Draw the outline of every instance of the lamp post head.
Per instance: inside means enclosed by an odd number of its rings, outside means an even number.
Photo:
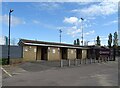
[[[62,30],[60,28],[59,32],[62,33]]]
[[[10,13],[14,11],[13,9],[10,9]]]
[[[81,20],[84,20],[82,17]]]

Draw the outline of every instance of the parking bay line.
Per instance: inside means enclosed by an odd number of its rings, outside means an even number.
[[[12,75],[3,68],[1,66],[1,68],[8,76],[12,77]]]

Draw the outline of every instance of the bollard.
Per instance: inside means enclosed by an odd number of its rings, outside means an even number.
[[[100,61],[102,64],[102,58],[100,56]]]
[[[103,58],[103,62],[105,62],[104,56]]]
[[[99,63],[101,63],[101,57],[99,57]]]
[[[99,64],[100,57],[98,58],[98,62]]]
[[[106,63],[108,58],[109,57],[106,57]]]
[[[74,59],[74,65],[77,66],[77,59]]]
[[[92,58],[90,58],[90,65],[92,62]]]
[[[101,57],[101,63],[103,61],[103,57]]]
[[[107,61],[109,61],[109,55],[107,58]]]
[[[90,59],[90,65],[91,63],[91,57]]]
[[[82,60],[83,64],[85,64],[85,59]]]
[[[96,59],[95,57],[94,63],[96,63]]]
[[[68,59],[68,65],[70,68],[70,59]]]
[[[81,58],[80,60],[80,65],[81,63]]]
[[[108,62],[109,60],[109,55],[108,57]]]
[[[60,63],[60,67],[63,67],[63,60],[61,59]]]
[[[94,63],[94,58],[92,58],[92,63]]]
[[[110,59],[110,57],[108,57],[108,62]]]
[[[109,55],[107,60],[109,61]]]
[[[85,59],[82,60],[83,64],[85,63]]]
[[[105,57],[105,62],[107,62],[107,57]]]
[[[92,59],[91,57],[90,62],[92,65]]]
[[[86,57],[85,59],[85,65],[86,63]]]
[[[104,62],[104,58],[103,56],[102,62]]]
[[[94,64],[95,62],[95,57],[94,59]]]
[[[108,57],[106,57],[106,63],[108,61]]]
[[[93,58],[91,58],[91,63],[93,63]]]
[[[87,60],[88,64],[89,62],[89,57]]]
[[[101,56],[99,61],[102,63],[102,61]]]
[[[107,58],[107,63],[108,61],[108,56]]]
[[[104,62],[106,62],[106,57],[104,57]]]
[[[103,56],[101,61],[104,62],[104,58]]]
[[[106,62],[106,58],[104,56],[104,62]]]

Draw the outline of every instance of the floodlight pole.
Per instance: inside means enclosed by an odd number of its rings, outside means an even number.
[[[10,64],[10,33],[11,21],[11,13],[15,10],[10,9],[9,14],[9,34],[8,38],[9,36],[8,43],[8,60],[7,64]]]
[[[60,34],[60,44],[61,42],[61,36],[62,30],[61,29],[59,30]]]
[[[81,17],[82,23],[81,22],[82,34],[82,38],[81,36],[82,40],[82,47],[83,45],[83,23],[84,19],[82,18]]]

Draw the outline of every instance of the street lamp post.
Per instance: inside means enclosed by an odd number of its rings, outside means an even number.
[[[82,34],[82,38],[81,36],[82,40],[82,47],[83,45],[83,23],[84,19],[82,18],[81,18],[82,22],[81,24]]]
[[[61,36],[62,30],[61,29],[59,30],[60,34],[60,44],[61,42]]]
[[[8,46],[8,60],[7,64],[11,63],[10,62],[10,32],[11,20],[11,13],[15,10],[10,9],[9,14],[9,33]]]

